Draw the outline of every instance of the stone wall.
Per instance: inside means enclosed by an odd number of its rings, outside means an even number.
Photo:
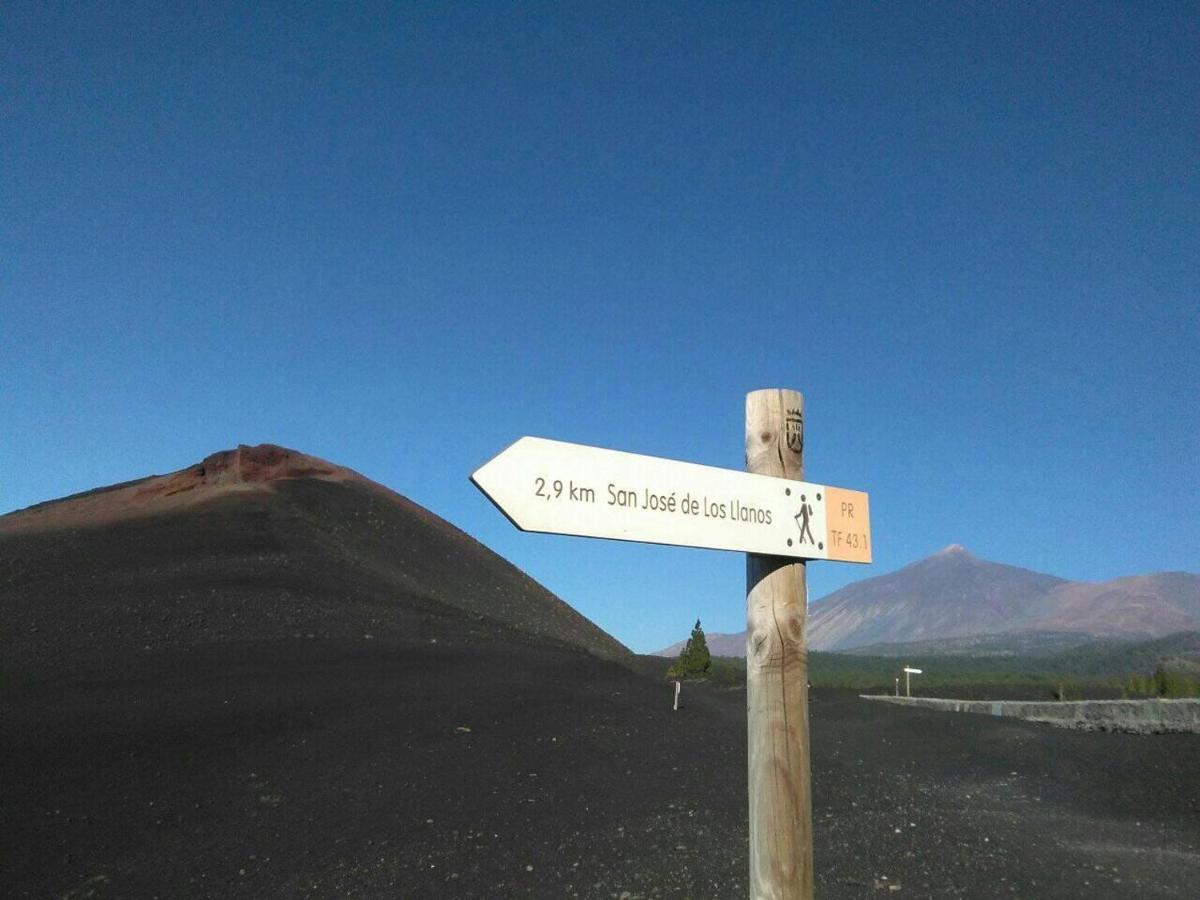
[[[883,695],[860,695],[863,699],[947,711],[1014,717],[1037,722],[1046,722],[1060,726],[1085,730],[1118,731],[1143,734],[1171,732],[1200,733],[1200,699],[1102,700],[1054,702],[1002,701],[981,701]]]

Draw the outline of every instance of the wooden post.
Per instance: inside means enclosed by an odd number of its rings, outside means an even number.
[[[747,685],[750,869],[750,897],[777,900],[811,900],[813,892],[810,767],[808,721],[806,622],[806,563],[788,558],[747,554]],[[798,391],[769,389],[751,392],[746,399],[746,471],[797,481],[803,477],[803,397]],[[797,510],[804,499],[792,496]]]
[[[906,679],[906,697],[911,697],[910,682],[910,678],[911,674],[906,667],[905,671]]]
[[[677,679],[674,683],[674,701],[673,710],[678,711],[679,700],[681,689],[681,684]]]

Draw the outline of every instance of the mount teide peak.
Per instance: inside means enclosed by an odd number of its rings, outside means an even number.
[[[0,516],[0,611],[6,623],[0,643],[5,661],[48,662],[69,655],[108,657],[123,648],[129,652],[212,643],[283,639],[346,638],[452,643],[532,641],[585,650],[601,657],[623,657],[629,651],[546,589],[462,531],[399,494],[344,467],[282,447],[264,444],[222,451],[180,471],[93,490]]]
[[[1200,577],[1186,573],[1161,573],[1097,582],[1076,582],[979,558],[957,543],[890,574],[850,584],[809,607],[809,645],[815,650],[838,650],[874,645],[1008,633],[1067,632],[1093,637],[1148,638],[1200,627]]]
[[[1200,628],[1200,575],[1178,572],[1133,576],[1102,582],[1078,582],[981,559],[957,543],[894,572],[853,583],[809,605],[808,648],[823,651],[997,635],[1074,634],[1089,638],[1152,638]],[[744,633],[720,636],[722,652],[744,654]],[[674,647],[659,652],[676,656]]]
[[[960,544],[952,544],[938,552],[890,574],[860,581],[842,588],[810,608],[809,646],[818,650],[834,650],[879,643],[895,643],[1005,631],[1040,612],[1049,593],[1067,581],[1057,577],[980,559]]]

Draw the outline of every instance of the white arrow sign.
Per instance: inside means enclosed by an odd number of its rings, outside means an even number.
[[[695,547],[792,557],[870,563],[871,555],[868,497],[863,492],[525,436],[473,473],[472,482],[521,530]]]

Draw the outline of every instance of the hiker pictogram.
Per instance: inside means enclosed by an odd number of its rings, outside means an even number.
[[[794,517],[800,529],[800,543],[804,543],[806,533],[808,541],[814,544],[816,543],[815,539],[810,528],[810,519],[813,514],[813,508],[807,501],[805,495],[801,495],[801,503],[800,512]]]

